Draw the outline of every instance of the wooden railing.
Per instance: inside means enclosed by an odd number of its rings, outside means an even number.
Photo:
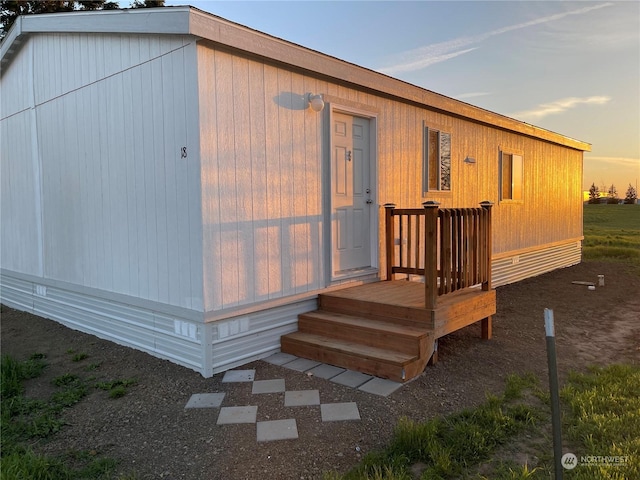
[[[481,284],[484,290],[491,290],[491,202],[482,202],[480,208],[463,208],[439,209],[437,202],[425,202],[422,209],[396,209],[394,204],[385,204],[386,243],[387,261],[387,280],[393,279],[395,274],[418,275],[425,276],[425,300],[426,308],[434,309],[439,295],[443,295]]]

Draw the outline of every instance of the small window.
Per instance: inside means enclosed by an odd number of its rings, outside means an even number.
[[[500,151],[500,200],[506,200],[523,201],[523,156]]]
[[[451,134],[428,128],[424,125],[423,178],[423,192],[442,191],[451,191]]]

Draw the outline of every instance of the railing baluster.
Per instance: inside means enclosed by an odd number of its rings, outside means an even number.
[[[413,242],[412,241],[413,233],[412,235],[413,230],[412,230],[411,226],[413,215],[407,215],[407,267],[411,268],[412,252],[411,247]],[[409,278],[408,275],[407,278]]]
[[[404,235],[404,227],[403,229],[404,223],[405,215],[400,215],[399,218],[399,263],[400,267],[405,267],[406,265],[404,261],[404,247],[403,243]]]
[[[414,252],[415,258],[415,266],[417,270],[420,266],[420,249],[421,245],[420,224],[420,216],[416,214],[416,239]]]
[[[458,264],[459,260],[459,242],[458,240],[460,236],[459,225],[458,223],[459,217],[456,211],[452,209],[452,219],[451,223],[452,231],[452,240],[451,245],[452,255],[451,259],[452,275],[452,288],[455,292],[459,287],[459,268]]]
[[[465,229],[466,233],[465,238],[465,244],[466,253],[465,257],[466,261],[465,269],[464,282],[464,287],[470,287],[473,283],[473,218],[471,214],[472,210],[470,209],[465,209]]]

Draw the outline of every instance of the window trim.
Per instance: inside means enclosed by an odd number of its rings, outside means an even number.
[[[500,203],[507,203],[520,204],[524,203],[524,188],[525,184],[524,165],[525,162],[523,152],[515,149],[501,148],[499,149],[498,164],[498,197]],[[511,156],[511,198],[505,198],[503,190],[504,158],[505,154]],[[514,157],[519,157],[520,170],[519,179],[519,189],[517,189],[514,180]],[[519,190],[520,194],[516,199],[513,194],[514,190]]]
[[[450,194],[452,190],[451,181],[452,156],[451,151],[451,133],[447,132],[440,128],[436,127],[429,127],[425,121],[422,121],[422,141],[423,145],[422,162],[422,192],[423,196],[438,194]],[[435,190],[429,187],[429,179],[430,173],[429,162],[429,156],[430,144],[429,140],[430,132],[437,132],[438,137],[437,154],[437,180],[438,186]],[[441,150],[442,140],[442,135],[448,135],[449,139],[449,157],[448,164],[449,170],[448,179],[448,189],[442,189],[442,154]]]

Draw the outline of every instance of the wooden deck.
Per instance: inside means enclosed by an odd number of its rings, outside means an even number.
[[[496,311],[495,290],[484,291],[479,288],[466,289],[441,297],[435,309],[429,309],[425,306],[424,283],[401,280],[376,282],[320,295],[318,302],[319,310],[301,315],[297,332],[281,337],[281,351],[296,355],[402,382],[406,381],[420,374],[429,361],[437,361],[436,348],[438,338],[478,321],[483,321],[490,326],[490,318]],[[490,328],[486,327],[482,330],[486,337],[490,337]]]
[[[480,208],[439,209],[436,202],[425,202],[422,209],[396,209],[394,204],[385,204],[385,240],[387,280],[338,290],[319,296],[318,311],[299,316],[298,332],[281,337],[281,351],[288,353],[402,382],[419,375],[428,363],[437,361],[437,342],[439,338],[480,320],[482,338],[489,339],[491,335],[491,317],[496,311],[496,296],[491,287],[491,202],[482,202]],[[394,279],[395,275],[418,275],[424,279],[424,283]]]

